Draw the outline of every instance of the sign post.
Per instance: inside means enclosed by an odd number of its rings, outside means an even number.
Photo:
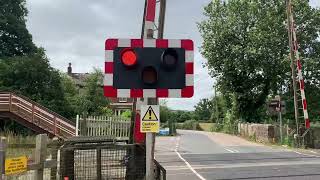
[[[105,65],[104,88],[104,95],[107,97],[126,98],[137,98],[136,105],[136,117],[135,122],[142,120],[138,124],[140,127],[135,124],[134,126],[138,143],[146,143],[146,180],[150,180],[154,179],[154,155],[155,133],[159,132],[159,106],[153,106],[158,104],[158,98],[191,98],[194,93],[194,44],[192,40],[188,39],[163,39],[163,30],[165,11],[165,0],[160,0],[161,5],[159,21],[161,22],[159,26],[159,36],[157,40],[153,37],[155,28],[156,0],[146,0],[142,35],[141,39],[116,39],[112,38],[105,41]],[[141,141],[140,134],[145,133],[146,136],[145,141]],[[142,110],[140,105],[147,105],[146,109]],[[136,129],[141,130],[137,133]]]
[[[0,180],[4,180],[5,178],[5,162],[6,146],[6,138],[4,137],[0,137],[0,169],[1,173]]]
[[[281,102],[281,98],[278,94],[275,98],[278,102],[278,107],[276,107],[277,112],[278,110],[280,125],[280,140],[281,144],[283,143],[283,139],[282,124],[282,109]]]
[[[282,118],[282,114],[285,114],[286,112],[286,105],[284,101],[282,101],[280,96],[278,95],[268,103],[268,112],[269,114],[274,116],[278,116],[279,122],[280,129],[279,127],[280,135],[280,142],[283,143],[283,132],[282,125],[283,127]]]

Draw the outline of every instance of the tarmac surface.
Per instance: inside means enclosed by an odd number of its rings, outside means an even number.
[[[251,179],[274,180],[278,179],[289,180],[320,180],[320,154],[315,153],[309,153],[292,150],[280,147],[266,146],[250,142],[238,137],[219,133],[214,133],[194,131],[179,130],[177,137],[157,137],[156,143],[155,158],[167,171],[167,180],[195,180],[232,179]]]

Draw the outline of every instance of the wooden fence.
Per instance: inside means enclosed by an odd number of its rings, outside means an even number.
[[[117,138],[125,139],[129,139],[130,134],[131,122],[131,121],[122,117],[112,116],[113,117],[94,116],[90,116],[85,118],[83,117],[77,116],[76,129],[78,129],[76,135],[87,136],[111,136]]]
[[[57,169],[58,150],[61,144],[57,139],[50,140],[50,144],[47,134],[41,134],[37,135],[34,153],[34,157],[33,157],[27,161],[27,170],[19,174],[6,175],[5,169],[6,151],[8,147],[6,143],[6,138],[1,136],[0,147],[0,167],[1,175],[0,180],[11,179],[36,180],[50,179],[54,180],[58,178]],[[47,160],[48,154],[48,147],[50,147],[51,158]]]

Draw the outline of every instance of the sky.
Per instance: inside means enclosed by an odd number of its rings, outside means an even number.
[[[144,0],[43,0],[27,0],[27,6],[29,13],[27,20],[27,27],[33,37],[33,40],[36,45],[45,48],[48,57],[52,66],[66,73],[68,64],[72,62],[73,72],[84,73],[93,71],[93,67],[103,69],[104,67],[104,43],[107,38],[140,38],[144,3]],[[204,19],[203,12],[203,7],[208,4],[211,0],[167,0],[167,7],[164,38],[171,39],[192,39],[195,43],[195,94],[193,98],[187,99],[168,99],[167,104],[171,109],[189,110],[193,110],[195,105],[203,98],[209,98],[214,94],[213,87],[215,81],[208,74],[208,69],[202,66],[206,61],[199,52],[199,48],[203,42],[197,27],[197,23]],[[309,0],[312,6],[320,6],[320,0]]]

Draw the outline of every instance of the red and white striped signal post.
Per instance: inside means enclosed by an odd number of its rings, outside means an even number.
[[[154,39],[153,37],[155,24],[156,0],[146,0],[144,22],[143,39],[107,39],[105,43],[105,65],[104,88],[104,95],[107,97],[119,97],[138,98],[136,108],[134,134],[135,132],[135,142],[142,143],[143,134],[139,132],[140,118],[142,115],[140,113],[141,105],[146,105],[146,101],[142,101],[140,98],[147,98],[147,105],[158,105],[158,98],[191,98],[194,93],[194,45],[192,40],[186,39]],[[150,180],[154,178],[154,139],[156,130],[148,132],[145,129],[146,135],[146,179]],[[158,37],[163,38],[163,30],[165,7],[165,0],[160,0],[160,15],[159,29]]]
[[[291,60],[293,84],[294,95],[295,115],[296,122],[297,128],[296,130],[298,135],[300,134],[299,132],[300,126],[299,117],[299,105],[297,93],[296,88],[296,84],[298,80],[299,85],[301,101],[304,126],[306,130],[302,135],[303,136],[307,133],[310,128],[310,121],[308,113],[306,96],[305,93],[305,88],[303,76],[302,71],[302,65],[301,60],[298,49],[299,47],[297,39],[295,23],[294,19],[292,3],[291,0],[286,0],[287,4],[288,32],[289,36],[290,56]]]

